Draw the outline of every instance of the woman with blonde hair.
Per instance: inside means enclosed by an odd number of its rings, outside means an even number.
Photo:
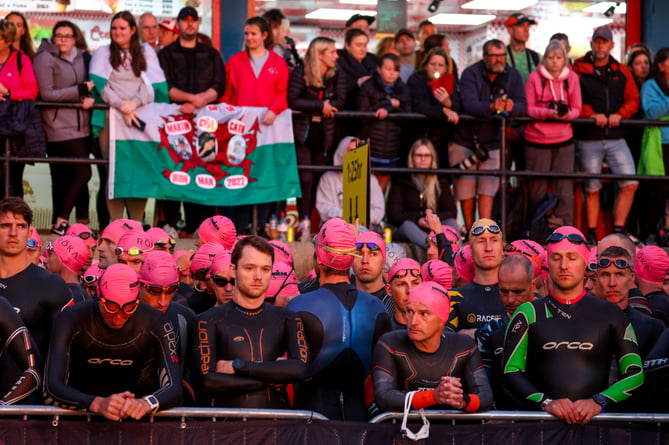
[[[303,112],[305,114],[293,116],[293,127],[298,165],[332,165],[335,139],[336,125],[334,119],[334,113],[342,109],[346,98],[346,87],[345,80],[335,69],[338,57],[334,40],[326,37],[316,37],[310,44],[304,59],[304,65],[297,65],[291,75],[288,90],[288,104],[291,109]],[[298,209],[301,218],[308,217],[312,211],[317,184],[321,175],[317,173],[301,171],[300,178],[302,197],[298,202]]]
[[[427,173],[414,173],[391,180],[392,181],[386,204],[386,213],[388,221],[397,227],[393,237],[399,241],[409,241],[426,249],[426,237],[430,230],[426,215],[426,210],[430,210],[439,217],[443,225],[448,225],[458,230],[456,219],[456,207],[447,176]],[[417,139],[412,145],[408,157],[408,168],[431,169],[436,169],[438,165],[438,157],[433,144],[426,138]]]

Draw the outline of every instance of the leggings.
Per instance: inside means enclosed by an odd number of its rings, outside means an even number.
[[[90,164],[49,164],[51,173],[53,212],[52,223],[56,223],[57,217],[68,220],[72,209],[76,206],[76,219],[80,220],[88,218],[88,182],[92,176]],[[90,138],[81,138],[72,140],[47,143],[47,153],[50,158],[65,157],[88,158],[91,142]]]

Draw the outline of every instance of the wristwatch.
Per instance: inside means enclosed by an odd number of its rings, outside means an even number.
[[[157,398],[153,395],[148,395],[142,398],[150,405],[151,410],[151,414],[154,414],[158,411],[159,407],[159,402]]]
[[[552,399],[548,398],[547,398],[543,400],[540,405],[541,409],[545,411],[547,406],[553,401]]]
[[[603,395],[598,393],[598,394],[593,395],[592,398],[595,402],[601,406],[602,413],[603,412],[605,412],[608,403],[608,399],[604,396]]]
[[[245,364],[244,360],[238,359],[239,358],[232,360],[232,367],[234,372],[235,372],[242,368]]]

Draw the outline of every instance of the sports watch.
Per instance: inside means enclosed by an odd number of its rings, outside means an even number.
[[[153,395],[148,395],[142,398],[150,405],[151,410],[150,414],[154,414],[158,411],[159,407],[159,402],[157,398]]]
[[[608,403],[608,399],[604,396],[599,393],[594,395],[593,394],[592,398],[595,402],[601,406],[602,413],[603,412],[605,412]]]

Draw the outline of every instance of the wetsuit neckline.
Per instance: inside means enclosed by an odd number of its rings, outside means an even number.
[[[236,310],[248,316],[256,316],[262,313],[265,303],[262,304],[259,308],[255,309],[248,309],[241,306],[234,301],[232,299],[230,302],[232,303]]]
[[[556,300],[561,303],[567,305],[571,305],[576,303],[582,299],[586,294],[585,290],[582,291],[582,292],[577,298],[569,300],[562,299],[558,297],[551,291],[550,295]]]

